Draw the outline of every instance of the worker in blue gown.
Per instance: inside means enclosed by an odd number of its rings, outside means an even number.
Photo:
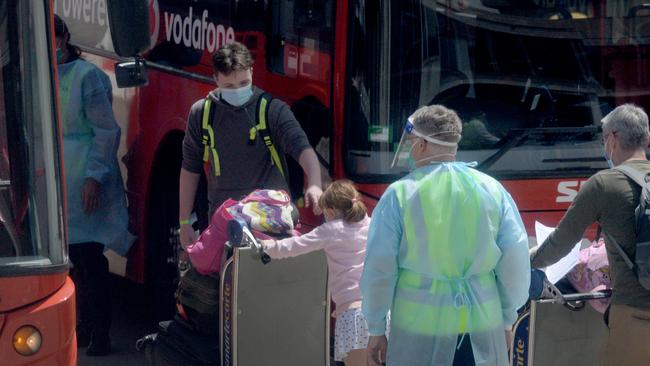
[[[56,55],[58,67],[58,88],[62,133],[66,195],[66,212],[69,255],[73,266],[72,275],[77,291],[77,342],[79,347],[88,347],[86,353],[90,356],[101,356],[110,352],[109,330],[111,321],[110,294],[108,261],[104,254],[105,249],[111,249],[121,255],[126,255],[134,238],[128,231],[128,218],[124,186],[117,159],[121,131],[113,115],[111,83],[107,75],[94,65],[81,58],[79,49],[69,43],[70,33],[66,24],[60,17],[55,16]]]

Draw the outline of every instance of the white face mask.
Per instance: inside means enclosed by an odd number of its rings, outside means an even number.
[[[611,152],[612,153],[608,153],[607,148],[607,144],[609,140],[610,140],[609,135],[617,133],[615,131],[607,134],[607,137],[605,138],[603,146],[604,156],[609,168],[611,169],[614,167],[613,158],[613,148]]]
[[[609,168],[612,169],[614,166],[614,164],[611,158],[611,155],[607,153],[607,148],[608,147],[604,146],[604,155]]]
[[[252,84],[235,89],[220,89],[220,93],[222,98],[229,104],[233,106],[238,107],[243,105],[253,96]]]

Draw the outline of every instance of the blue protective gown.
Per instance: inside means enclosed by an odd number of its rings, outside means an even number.
[[[386,325],[386,313],[391,310],[391,330],[387,354],[387,365],[434,365],[441,366],[452,365],[459,335],[466,334],[470,337],[476,365],[503,366],[508,364],[504,330],[510,328],[516,319],[516,311],[527,301],[530,276],[527,236],[516,206],[511,197],[497,181],[463,163],[440,163],[422,167],[390,186],[380,200],[373,213],[369,232],[364,270],[360,284],[363,297],[363,309],[371,335],[383,335]]]
[[[135,238],[128,231],[128,216],[124,186],[117,159],[121,131],[113,115],[111,84],[107,75],[94,65],[82,59],[78,59],[58,66],[59,90],[59,103],[62,120],[64,163],[66,190],[68,241],[70,245],[88,242],[98,242],[121,255],[126,255]],[[101,184],[101,206],[91,214],[84,213],[81,193],[85,178],[92,178]]]

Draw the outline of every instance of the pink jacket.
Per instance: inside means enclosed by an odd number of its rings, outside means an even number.
[[[322,249],[325,253],[328,261],[329,285],[333,302],[340,305],[362,300],[359,284],[364,264],[367,238],[370,219],[367,217],[357,223],[349,224],[340,219],[327,222],[308,233],[298,237],[293,237],[273,242],[265,242],[264,248],[267,254],[273,258],[287,258]]]

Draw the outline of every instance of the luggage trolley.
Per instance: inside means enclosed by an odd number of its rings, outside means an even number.
[[[229,241],[226,245],[221,273],[220,294],[220,337],[222,356],[222,366],[279,365],[317,365],[329,366],[329,324],[330,320],[329,295],[327,284],[328,269],[325,254],[319,251],[293,258],[271,261],[244,222],[233,220],[228,225]]]
[[[563,366],[598,365],[600,347],[607,333],[607,329],[604,323],[602,315],[586,304],[588,300],[607,298],[611,296],[611,289],[599,292],[568,294],[562,294],[555,285],[549,282],[544,273],[538,270],[533,270],[531,274],[531,288],[530,301],[520,313],[513,331],[514,338],[510,354],[511,366],[542,366],[546,365]]]

